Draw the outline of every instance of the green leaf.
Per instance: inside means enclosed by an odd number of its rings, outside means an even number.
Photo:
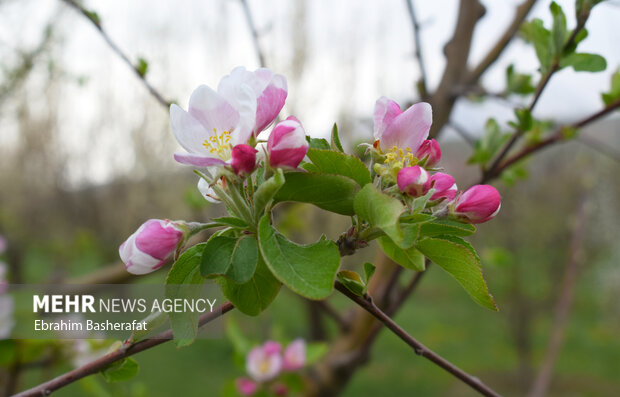
[[[473,234],[476,230],[475,226],[471,224],[459,222],[447,219],[439,219],[432,222],[425,223],[421,226],[420,235],[422,237],[431,237],[441,235],[446,235],[467,236]]]
[[[344,215],[350,216],[354,214],[354,208],[353,204],[355,196],[361,187],[352,179],[338,175],[318,174],[299,172],[286,173],[286,182],[277,193],[274,200],[277,202],[292,201],[309,203],[325,210]]]
[[[606,106],[610,105],[617,100],[620,99],[620,68],[618,68],[613,74],[611,78],[611,86],[609,92],[602,94],[602,99]]]
[[[364,268],[365,279],[365,283],[368,284],[369,283],[371,278],[375,272],[376,268],[373,264],[369,262],[365,262],[363,266]]]
[[[101,23],[101,19],[97,12],[90,10],[86,10],[85,8],[82,12],[95,24],[99,27]]]
[[[336,123],[335,122],[332,129],[331,138],[331,149],[336,150],[344,153],[344,150],[339,137],[338,128]]]
[[[378,241],[384,253],[392,260],[405,268],[420,271],[425,271],[425,257],[414,247],[406,249],[403,249],[396,245],[392,240],[385,236],[381,236]]]
[[[425,209],[428,202],[435,192],[435,188],[431,188],[426,194],[420,197],[415,198],[412,202],[412,209],[413,213],[419,213],[423,211]]]
[[[280,234],[270,225],[269,216],[265,215],[260,221],[258,230],[260,251],[267,265],[275,277],[296,293],[310,299],[323,299],[331,294],[335,277],[340,264],[340,257],[338,248],[333,241],[322,239],[313,244],[305,245],[299,245],[290,241]]]
[[[561,59],[560,63],[560,67],[572,67],[576,71],[598,72],[602,71],[606,69],[607,65],[605,58],[597,54],[583,53],[573,53]]]
[[[518,121],[516,128],[521,131],[528,131],[532,128],[533,124],[533,118],[530,110],[526,109],[516,109],[514,111]]]
[[[561,7],[554,1],[550,4],[550,9],[553,17],[553,21],[551,33],[552,35],[554,47],[554,54],[558,56],[562,53],[565,44],[568,38],[566,17]]]
[[[139,366],[137,362],[132,358],[128,357],[111,365],[105,369],[100,372],[108,383],[113,383],[127,381],[133,378],[138,374],[139,370]]]
[[[261,255],[259,255],[255,272],[251,279],[247,282],[242,284],[238,284],[228,279],[221,277],[216,280],[221,287],[224,295],[238,310],[247,315],[252,316],[256,316],[268,307],[275,298],[280,290],[281,284],[273,275],[266,265]]]
[[[473,299],[480,305],[493,310],[498,310],[493,298],[489,292],[483,276],[480,261],[472,247],[466,242],[459,237],[451,236],[440,236],[436,237],[422,239],[416,244],[416,248],[432,261],[441,267],[455,278]]]
[[[541,72],[543,75],[548,72],[552,64],[554,55],[553,51],[554,47],[551,32],[545,28],[542,19],[536,18],[530,21],[523,23],[520,29],[521,36],[527,41],[533,44],[535,48],[537,57],[539,60],[541,67]]]
[[[260,184],[253,197],[254,207],[254,214],[256,223],[261,218],[264,213],[266,208],[279,190],[280,190],[285,183],[285,178],[282,170],[278,169],[272,177]]]
[[[373,184],[367,184],[357,195],[354,202],[355,212],[359,217],[369,222],[371,226],[377,227],[384,231],[390,238],[398,244],[402,242],[404,236],[399,224],[399,217],[405,208],[400,201],[379,191]]]
[[[165,296],[169,299],[185,298],[190,299],[199,297],[201,293],[204,280],[200,273],[200,266],[207,243],[200,243],[188,249],[179,257],[170,270],[166,279]],[[177,347],[185,346],[191,344],[195,338],[198,326],[198,312],[169,312],[170,323]]]
[[[358,296],[363,296],[366,291],[366,285],[358,273],[348,270],[342,270],[337,273],[337,277],[340,282],[350,291],[354,294]]]
[[[331,148],[330,143],[326,140],[322,138],[312,138],[308,136],[306,136],[306,140],[307,140],[310,146],[310,148],[315,149],[321,149],[330,150]]]
[[[239,237],[214,236],[207,242],[202,258],[201,269],[201,273],[203,277],[211,278],[219,276],[224,276],[237,283],[242,284],[250,280],[255,270],[258,259],[258,246],[256,238],[251,235],[243,235]]]
[[[143,77],[147,74],[148,70],[148,63],[145,59],[140,57],[137,61],[136,70],[138,74],[142,77]]]
[[[245,221],[239,218],[235,217],[219,217],[217,218],[213,218],[212,221],[223,225],[242,229],[246,229],[250,226]]]
[[[535,92],[535,88],[532,83],[532,77],[531,75],[519,73],[514,71],[514,65],[511,64],[506,70],[506,93],[512,93],[520,95],[527,95],[531,94]]]
[[[510,134],[502,133],[498,124],[495,119],[492,118],[487,121],[485,128],[485,135],[477,141],[472,155],[468,161],[469,164],[479,164],[484,165],[490,161],[509,138]]]
[[[339,152],[329,150],[313,149],[309,149],[307,155],[319,173],[341,175],[354,180],[362,187],[371,182],[371,178],[369,170],[359,158]]]

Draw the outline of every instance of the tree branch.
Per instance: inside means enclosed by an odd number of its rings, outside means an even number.
[[[469,75],[467,81],[467,85],[472,85],[476,83],[484,73],[499,57],[506,48],[518,31],[521,25],[535,4],[537,0],[526,0],[516,8],[515,15],[511,23],[503,34],[483,59],[473,70]]]
[[[251,33],[255,50],[261,67],[266,67],[266,63],[263,51],[262,50],[259,39],[259,35],[256,28],[251,11],[247,2],[247,0],[240,0],[243,8],[247,23]]]
[[[409,14],[413,30],[413,35],[415,46],[415,54],[420,71],[419,89],[420,97],[424,100],[428,96],[427,79],[425,65],[423,60],[422,47],[420,35],[420,26],[416,16],[413,0],[405,0]]]
[[[490,169],[482,178],[480,183],[485,183],[499,176],[506,169],[515,163],[527,157],[532,154],[545,148],[555,143],[565,140],[563,132],[566,128],[572,128],[579,129],[595,121],[620,107],[620,99],[619,99],[592,115],[584,119],[570,125],[558,128],[555,132],[545,139],[533,145],[527,146],[495,167]]]
[[[562,289],[555,310],[553,323],[546,351],[543,360],[540,371],[533,384],[529,396],[532,397],[542,397],[546,395],[550,384],[554,367],[561,350],[572,304],[579,268],[582,261],[582,246],[584,234],[584,225],[586,217],[586,205],[585,198],[582,197],[580,201],[570,247],[570,258],[565,270],[562,285]]]
[[[143,71],[140,70],[118,46],[111,38],[102,27],[98,17],[93,12],[86,9],[79,4],[74,0],[61,0],[75,9],[82,15],[90,21],[111,49],[132,69],[135,74],[142,82],[152,96],[167,110],[170,106],[170,101],[166,100],[146,79]]]
[[[155,337],[142,340],[108,354],[92,362],[68,372],[40,385],[17,394],[13,397],[30,397],[47,396],[59,389],[85,377],[99,372],[115,362],[143,351],[159,345],[173,339],[172,330],[167,330]],[[231,303],[227,302],[219,307],[216,311],[204,314],[199,319],[199,328],[228,312],[235,308]]]
[[[345,286],[336,281],[335,288],[380,321],[397,336],[411,347],[416,354],[426,358],[470,386],[485,396],[499,397],[500,395],[477,378],[468,374],[431,350],[411,336],[375,305],[370,298],[363,298],[356,295],[349,291]]]

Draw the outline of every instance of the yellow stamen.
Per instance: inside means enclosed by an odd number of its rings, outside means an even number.
[[[231,141],[230,131],[222,131],[219,135],[216,128],[213,128],[213,134],[204,140],[203,145],[211,154],[215,154],[224,160],[229,160],[231,153],[231,146],[229,142]]]

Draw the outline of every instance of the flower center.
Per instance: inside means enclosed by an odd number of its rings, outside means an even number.
[[[417,164],[417,158],[413,154],[410,148],[403,149],[395,146],[388,151],[384,163],[388,165],[392,165],[396,163],[402,163],[402,167],[412,166]]]
[[[230,139],[231,141],[230,131],[222,131],[219,134],[217,129],[213,127],[213,134],[206,139],[204,141],[202,145],[212,154],[216,155],[225,161],[231,157],[231,148]]]

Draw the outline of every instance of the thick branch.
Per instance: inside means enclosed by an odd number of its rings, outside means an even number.
[[[143,71],[140,70],[118,46],[111,38],[102,27],[100,22],[94,14],[83,7],[74,0],[61,0],[74,8],[90,21],[111,49],[129,66],[154,98],[167,110],[171,103],[162,96],[146,79]]]
[[[501,396],[478,379],[468,374],[422,344],[404,330],[374,304],[371,299],[365,299],[354,294],[340,283],[336,282],[336,289],[364,309],[381,322],[397,336],[411,347],[416,354],[426,358],[473,388],[483,395],[496,397]]]
[[[85,377],[99,372],[115,362],[143,351],[159,345],[173,339],[172,329],[160,334],[154,338],[145,339],[110,353],[90,363],[66,373],[40,385],[15,395],[14,397],[30,397],[47,396],[59,389]],[[202,315],[199,319],[199,327],[203,326],[235,308],[231,303],[226,302],[215,311]]]

